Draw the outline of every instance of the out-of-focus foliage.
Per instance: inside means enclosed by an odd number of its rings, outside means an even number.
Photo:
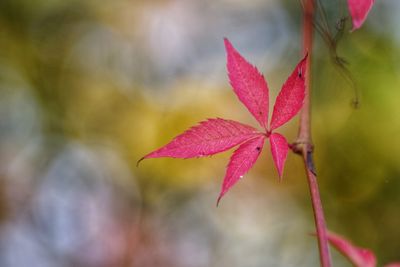
[[[292,1],[190,0],[124,1],[1,0],[0,8],[0,267],[39,266],[233,266],[318,266],[318,257],[315,240],[307,235],[313,228],[307,185],[300,158],[289,154],[283,182],[279,184],[270,156],[264,153],[255,167],[233,190],[217,210],[215,203],[229,153],[203,159],[185,160],[163,159],[149,160],[136,167],[136,161],[146,153],[164,144],[179,132],[207,117],[223,117],[257,125],[231,92],[226,76],[223,37],[230,37],[241,53],[255,63],[268,79],[273,101],[285,77],[299,60],[300,42],[301,7]],[[399,261],[400,225],[400,142],[396,136],[400,131],[400,100],[399,2],[394,0],[376,3],[363,28],[352,34],[345,32],[337,52],[349,62],[348,68],[361,94],[360,109],[351,108],[353,89],[333,67],[327,47],[317,35],[314,58],[313,125],[317,167],[329,227],[364,247],[372,248],[382,262]],[[330,25],[346,13],[344,1],[323,1]],[[295,120],[282,129],[290,142],[296,138],[297,125]],[[345,266],[339,255],[334,253],[335,265]]]

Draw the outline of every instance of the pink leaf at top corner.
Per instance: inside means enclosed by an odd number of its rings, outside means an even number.
[[[284,124],[296,115],[302,107],[305,95],[305,75],[307,67],[307,54],[298,64],[292,73],[288,78],[284,84],[280,92],[277,97],[272,115],[270,129],[271,131],[279,127]]]
[[[336,234],[332,233],[328,233],[327,237],[331,245],[333,246],[353,263],[357,267],[376,267],[376,258],[373,252],[367,249],[358,247],[354,245],[349,241],[342,237]]]
[[[258,71],[256,67],[247,62],[232,45],[226,37],[224,41],[227,54],[227,67],[229,79],[234,91],[240,100],[247,108],[260,124],[264,128],[266,128],[268,120],[269,104],[269,90],[266,82],[262,74]]]
[[[390,263],[384,266],[385,267],[400,267],[400,262],[396,262],[398,263]]]
[[[170,143],[148,154],[141,159],[165,157],[180,158],[189,158],[207,156],[222,152],[261,134],[254,128],[235,121],[218,118],[216,119],[209,119],[206,121],[200,122],[199,125],[193,127],[173,139]]]
[[[289,148],[286,139],[281,135],[277,133],[272,133],[269,138],[270,142],[271,150],[274,162],[279,174],[280,180],[282,177],[283,171]]]
[[[362,26],[366,19],[375,1],[376,0],[348,0],[348,4],[349,12],[352,18],[353,27],[352,30],[353,31],[360,28]]]
[[[239,147],[233,154],[227,167],[226,173],[223,182],[220,194],[217,201],[217,205],[225,194],[239,179],[243,177],[255,163],[259,156],[262,150],[264,144],[265,136],[261,135],[248,141],[239,146]]]

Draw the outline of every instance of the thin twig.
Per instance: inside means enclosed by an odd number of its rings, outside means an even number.
[[[297,140],[292,146],[293,151],[302,155],[307,175],[311,198],[318,240],[318,244],[320,255],[320,262],[322,267],[332,267],[328,244],[326,225],[322,206],[319,191],[313,159],[313,147],[311,135],[311,103],[310,98],[311,94],[311,76],[312,46],[314,23],[313,21],[314,17],[315,4],[314,0],[306,0],[302,2],[303,6],[303,53],[304,55],[308,53],[308,59],[307,68],[305,76],[306,86],[306,92],[303,107],[300,116],[300,122]],[[319,30],[323,30],[323,26]]]

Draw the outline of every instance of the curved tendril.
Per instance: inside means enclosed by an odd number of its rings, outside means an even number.
[[[321,18],[321,21],[315,20],[313,21],[313,25],[315,29],[329,48],[330,54],[331,59],[334,66],[337,70],[339,74],[343,77],[346,83],[352,88],[354,92],[354,96],[352,100],[352,105],[354,108],[358,108],[360,103],[359,90],[357,85],[350,71],[346,65],[348,65],[348,62],[337,54],[337,46],[339,42],[342,38],[345,30],[346,23],[348,19],[348,16],[342,16],[337,22],[336,27],[335,25],[336,32],[334,36],[331,34],[327,18],[327,15],[323,6],[321,0],[317,0],[317,9]],[[305,7],[303,1],[303,0],[298,0],[304,12]],[[343,9],[341,5],[341,12],[343,15]]]
[[[349,63],[344,59],[338,56],[335,51],[335,54],[332,54],[331,57],[334,64],[333,64],[336,68],[339,73],[344,79],[347,84],[352,88],[354,92],[354,96],[352,100],[352,106],[357,109],[358,108],[360,104],[360,100],[359,89],[355,80],[354,80],[350,71],[345,64]]]
[[[327,19],[327,15],[321,1],[319,0],[317,0],[317,9],[324,25],[327,33],[330,35],[330,31],[329,24]]]

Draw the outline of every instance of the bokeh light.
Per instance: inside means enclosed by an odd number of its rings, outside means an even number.
[[[239,51],[264,73],[274,99],[284,81],[301,56],[301,6],[298,1],[191,0],[117,1],[1,0],[0,5],[0,266],[11,267],[38,266],[170,267],[242,266],[311,267],[319,264],[316,240],[312,235],[314,228],[309,195],[301,159],[293,153],[289,155],[283,181],[279,182],[267,146],[256,165],[225,197],[217,209],[215,204],[230,153],[199,159],[163,159],[145,160],[137,167],[137,160],[204,118],[220,117],[237,120],[255,126],[255,121],[231,91],[226,73],[223,37],[228,37]],[[338,54],[346,60],[355,86],[346,81],[331,61],[329,48],[316,33],[313,69],[313,129],[317,170],[329,228],[363,246],[373,249],[382,263],[399,260],[400,232],[400,141],[397,136],[400,132],[400,61],[399,0],[378,1],[363,28],[351,34],[345,30],[337,48]],[[346,15],[346,2],[323,0],[332,31],[337,20]],[[290,142],[296,139],[298,119],[281,128]],[[350,266],[337,252],[333,252],[334,266]],[[355,88],[360,92],[360,108],[351,106]]]

